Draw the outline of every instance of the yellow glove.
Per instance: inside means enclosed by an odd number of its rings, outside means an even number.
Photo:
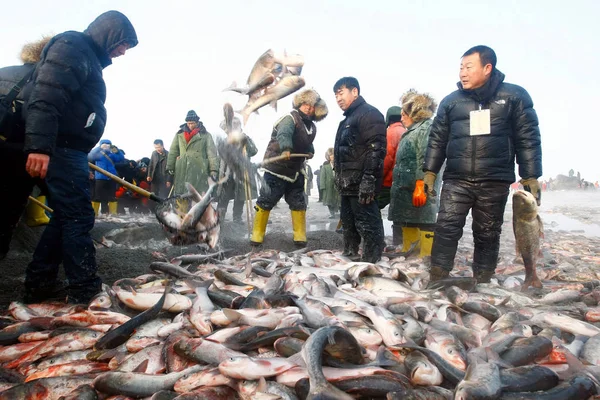
[[[428,196],[434,197],[437,196],[437,195],[434,189],[435,185],[435,181],[437,176],[436,174],[430,171],[426,171],[423,178],[425,194],[426,192]]]
[[[531,193],[536,199],[537,205],[540,206],[541,204],[541,189],[539,181],[535,178],[529,178],[525,179],[521,179],[520,182],[523,186],[524,190],[525,190]]]

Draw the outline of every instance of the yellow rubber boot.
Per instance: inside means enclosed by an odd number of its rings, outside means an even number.
[[[306,210],[297,211],[299,210],[291,210],[292,221],[293,235],[293,240],[296,245],[302,246],[306,246],[307,242],[306,233]]]
[[[94,210],[94,211],[96,218],[99,214],[100,207],[101,203],[100,202],[96,202],[92,201],[92,206]]]
[[[114,202],[108,202],[109,214],[111,215],[115,215],[116,217],[118,210],[118,204],[115,200]]]
[[[260,206],[256,205],[255,206],[256,213],[254,219],[252,233],[250,240],[252,245],[259,245],[263,243],[264,238],[269,217],[270,211],[262,209]]]
[[[431,255],[432,247],[434,235],[434,232],[430,231],[428,231],[420,230],[420,257],[432,256]]]
[[[407,252],[411,247],[413,243],[417,242],[416,249],[420,248],[419,247],[420,236],[420,232],[419,228],[409,227],[402,227],[402,234],[403,244],[402,251]]]
[[[34,202],[30,201],[26,208],[26,217],[25,221],[28,226],[31,227],[39,226],[48,224],[50,220],[46,214],[44,209]],[[38,196],[37,200],[45,204],[46,202],[46,196]]]

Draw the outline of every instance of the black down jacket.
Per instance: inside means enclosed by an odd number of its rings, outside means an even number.
[[[523,178],[539,178],[542,174],[542,157],[540,131],[532,100],[526,90],[519,86],[503,82],[505,75],[495,69],[491,77],[483,87],[472,90],[464,90],[459,82],[459,89],[443,99],[431,127],[428,145],[422,170],[438,173],[446,158],[447,162],[443,176],[443,180],[454,179],[461,179],[474,182],[492,180],[515,182],[515,156],[519,167],[519,175]],[[490,109],[491,134],[470,136],[470,112],[480,109],[480,104],[482,109]]]
[[[381,112],[366,102],[360,95],[344,113],[345,119],[340,122],[336,136],[334,148],[334,159],[335,181],[337,188],[341,196],[358,196],[360,183],[364,175],[372,175],[376,180],[376,192],[380,189],[383,177],[383,162],[386,155],[386,148],[387,144],[385,120]]]
[[[111,64],[110,52],[125,42],[134,47],[137,43],[137,37],[134,29],[127,17],[116,11],[110,11],[101,15],[83,32],[68,31],[54,37],[44,49],[31,82],[26,88],[24,114],[26,122],[25,153],[35,153],[52,154],[55,146],[69,148],[89,152],[103,135],[107,116],[105,107],[106,89],[102,74],[102,69]]]

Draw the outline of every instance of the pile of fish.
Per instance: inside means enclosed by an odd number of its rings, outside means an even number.
[[[55,303],[26,305],[14,301],[1,321],[0,342],[0,399],[122,399],[137,398],[162,399],[588,399],[597,394],[600,375],[600,317],[598,281],[575,283],[549,280],[541,267],[539,273],[544,289],[532,288],[525,292],[505,282],[523,279],[523,267],[488,284],[477,284],[459,268],[455,276],[429,286],[427,268],[423,261],[390,254],[377,264],[353,262],[336,252],[320,250],[287,253],[266,250],[221,260],[222,253],[180,256],[168,262],[152,262],[149,274],[117,281],[102,291],[87,307]]]

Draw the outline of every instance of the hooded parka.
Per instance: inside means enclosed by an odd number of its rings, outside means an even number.
[[[428,141],[432,120],[426,119],[412,124],[400,140],[396,154],[396,161],[393,173],[393,181],[391,189],[391,200],[388,215],[388,220],[394,221],[395,224],[432,224],[436,222],[438,208],[436,197],[428,196],[426,203],[423,207],[414,207],[412,203],[413,194],[417,180],[423,180],[424,173],[421,169]],[[438,192],[442,181],[438,178],[434,189]]]

